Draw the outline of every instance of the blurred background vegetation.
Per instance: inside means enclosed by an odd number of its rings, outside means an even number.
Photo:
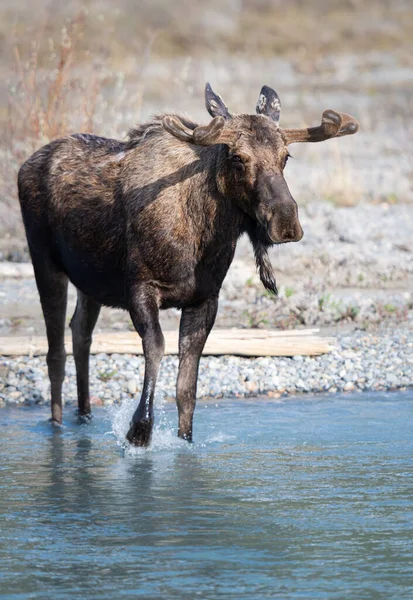
[[[304,55],[313,60],[329,52],[368,51],[374,48],[405,53],[406,48],[411,47],[413,20],[410,0],[262,0],[177,0],[173,2],[163,0],[2,0],[0,32],[2,44],[2,59],[7,60],[11,44],[11,32],[18,36],[19,43],[29,50],[34,40],[41,36],[45,41],[58,40],[62,27],[75,19],[82,20],[82,32],[77,38],[76,58],[77,62],[90,62],[91,58],[110,60],[112,67],[123,67],[125,59],[129,60],[146,48],[146,37],[157,36],[151,52],[159,59],[168,59],[174,56],[213,56],[237,54],[244,57],[287,55],[298,61]],[[48,42],[41,50],[41,66],[48,66],[50,55]]]
[[[235,112],[253,112],[260,87],[265,83],[276,88],[283,102],[282,125],[297,125],[316,123],[323,109],[330,107],[355,114],[363,127],[357,145],[344,140],[319,149],[297,148],[293,154],[306,159],[294,168],[296,183],[290,182],[293,193],[299,193],[303,202],[321,198],[344,207],[361,201],[388,202],[410,201],[412,194],[412,134],[413,12],[411,0],[208,0],[140,0],[2,0],[0,7],[0,50],[1,56],[0,103],[0,234],[9,249],[24,244],[16,195],[16,175],[19,165],[37,148],[49,140],[78,130],[121,138],[136,121],[166,109],[189,113],[193,118],[208,120],[203,104],[203,85],[208,79]]]

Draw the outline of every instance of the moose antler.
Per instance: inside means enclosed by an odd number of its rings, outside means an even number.
[[[165,130],[182,141],[197,145],[206,146],[223,143],[230,143],[236,135],[232,132],[228,131],[224,131],[225,119],[221,116],[214,117],[208,125],[204,126],[199,126],[194,129],[190,129],[177,117],[169,115],[164,117],[162,122]]]
[[[327,110],[323,112],[321,125],[313,127],[298,129],[283,129],[282,132],[287,145],[297,142],[320,142],[335,137],[340,137],[356,133],[359,127],[357,120],[347,114],[338,112],[331,110]]]

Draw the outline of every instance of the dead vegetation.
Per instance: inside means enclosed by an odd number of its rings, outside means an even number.
[[[12,158],[20,162],[30,153],[51,140],[66,135],[71,130],[76,120],[84,131],[93,131],[96,103],[99,92],[97,80],[93,76],[86,82],[74,76],[73,62],[76,40],[82,27],[82,18],[71,20],[67,27],[63,27],[59,44],[50,39],[50,65],[48,69],[39,68],[39,60],[41,41],[37,39],[32,42],[30,56],[22,57],[22,50],[17,42],[13,47],[13,56],[14,84],[8,88],[8,106],[6,128],[6,144]],[[78,101],[74,107],[73,101],[77,96]]]
[[[91,52],[122,62],[125,57],[139,51],[148,32],[159,32],[153,54],[158,58],[170,58],[174,56],[198,56],[219,53],[266,56],[291,55],[306,72],[316,56],[339,52],[365,52],[373,48],[393,51],[412,46],[413,15],[410,0],[316,0],[308,3],[303,0],[242,0],[211,0],[207,3],[197,0],[178,0],[172,3],[161,0],[126,0],[93,2],[89,0],[69,0],[65,3],[47,0],[34,0],[28,4],[25,0],[2,1],[0,33],[4,41],[2,54],[7,54],[7,41],[11,26],[17,24],[17,33],[25,46],[29,47],[34,33],[48,16],[44,36],[52,39],[64,21],[83,11],[86,28],[78,47],[79,59],[87,60]],[[47,62],[47,49],[41,57]]]
[[[53,38],[46,38],[49,25],[46,21],[40,25],[28,49],[24,43],[24,36],[19,39],[17,26],[10,37],[13,41],[10,47],[10,58],[4,117],[2,142],[0,148],[0,179],[2,191],[0,202],[0,212],[1,224],[7,231],[6,235],[16,235],[23,238],[23,233],[16,196],[16,178],[19,167],[34,151],[50,141],[77,131],[88,132],[96,131],[103,118],[112,118],[114,124],[117,120],[112,110],[118,111],[119,106],[109,107],[105,97],[104,88],[108,86],[117,89],[117,75],[102,72],[98,59],[91,64],[86,78],[77,63],[79,46],[85,34],[85,13],[79,13],[65,23]],[[138,87],[137,93],[130,96],[135,102],[137,94],[141,100],[141,92]],[[124,101],[125,94],[119,94],[120,104]]]
[[[249,82],[256,66],[260,64],[260,82],[285,85],[283,76],[271,71],[273,58],[284,57],[295,78],[295,114],[305,122],[318,116],[315,107],[308,100],[307,92],[323,87],[320,96],[328,91],[328,74],[338,70],[336,56],[378,52],[377,61],[380,65],[380,51],[394,55],[401,66],[410,67],[413,63],[413,13],[410,0],[317,0],[313,2],[272,0],[213,0],[209,2],[178,0],[173,3],[162,0],[120,0],[116,1],[68,0],[64,2],[53,0],[3,0],[0,9],[0,55],[2,63],[0,90],[0,230],[5,235],[0,251],[19,242],[22,233],[15,184],[18,167],[35,149],[50,140],[72,131],[93,131],[102,135],[122,137],[130,126],[139,119],[143,103],[151,107],[151,112],[172,108],[191,114],[194,97],[198,100],[205,78],[206,64],[212,65],[224,95],[238,109],[256,94]],[[309,196],[327,200],[339,206],[351,206],[368,197],[364,184],[355,177],[354,164],[345,156],[334,156],[335,149],[332,145],[334,168],[324,179],[325,169],[315,168]],[[384,81],[363,84],[364,72],[357,71],[353,80],[354,91],[364,84],[371,97],[370,107],[360,104],[362,130],[372,129],[383,96],[377,91]],[[402,198],[399,190],[389,189],[385,198]],[[352,113],[351,106],[337,106]],[[411,134],[406,133],[410,147]],[[374,103],[376,112],[369,110]]]

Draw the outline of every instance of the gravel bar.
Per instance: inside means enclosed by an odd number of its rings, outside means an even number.
[[[202,357],[200,366],[198,385],[198,398],[213,398],[258,396],[277,397],[307,393],[327,393],[402,389],[413,386],[413,331],[404,329],[393,329],[374,333],[359,331],[338,335],[336,350],[318,357],[270,358],[243,358],[234,356]],[[111,354],[99,354],[91,357],[91,383],[92,405],[109,405],[129,399],[140,392],[143,381],[144,363],[142,356]],[[49,402],[49,384],[44,357],[0,357],[0,406],[15,404],[43,404]],[[163,359],[156,392],[167,399],[174,399],[178,360],[176,356],[168,356]],[[67,405],[76,403],[76,382],[73,358],[68,356],[64,386],[64,398]]]

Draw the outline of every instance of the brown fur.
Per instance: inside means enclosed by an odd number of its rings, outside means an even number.
[[[270,94],[268,104],[261,100],[259,114],[231,116],[220,98],[207,88],[207,108],[214,118],[208,126],[200,126],[184,117],[161,115],[131,130],[125,142],[84,134],[78,134],[54,141],[36,152],[20,169],[18,180],[21,208],[46,323],[49,343],[48,363],[52,389],[52,418],[61,421],[61,384],[64,374],[64,320],[68,278],[78,289],[78,304],[72,322],[80,414],[89,415],[88,362],[92,332],[102,304],[127,309],[142,340],[146,361],[144,389],[128,435],[130,441],[141,446],[149,443],[153,421],[153,395],[164,344],[158,318],[158,309],[177,307],[183,310],[180,334],[180,366],[177,387],[180,436],[191,440],[199,357],[215,318],[219,291],[234,254],[238,237],[245,231],[252,241],[261,279],[267,288],[276,293],[274,276],[266,248],[273,243],[299,240],[302,236],[296,205],[282,176],[288,154],[286,137],[278,127],[279,105]]]

